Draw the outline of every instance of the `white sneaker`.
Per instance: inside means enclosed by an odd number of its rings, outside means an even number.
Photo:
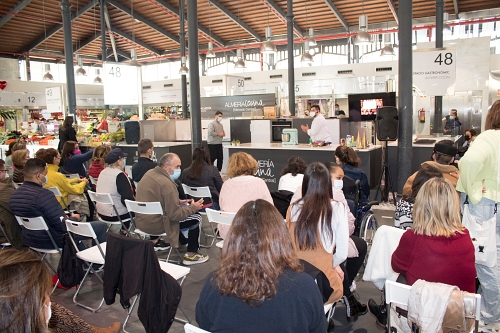
[[[480,320],[479,325],[479,332],[485,332],[483,333],[494,332],[500,332],[500,322],[490,323],[484,323],[484,321]]]

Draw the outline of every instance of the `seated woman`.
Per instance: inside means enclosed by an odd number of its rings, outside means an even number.
[[[340,165],[344,172],[345,176],[349,177],[355,181],[360,179],[361,198],[363,202],[367,202],[370,195],[370,186],[366,174],[359,168],[360,160],[355,151],[350,147],[342,146],[338,146],[335,151],[336,163]]]
[[[287,166],[282,170],[281,175],[278,186],[278,191],[283,190],[291,192],[296,192],[297,188],[301,186],[305,171],[307,167],[307,163],[300,157],[293,157],[288,160]]]
[[[44,333],[48,332],[61,333],[79,332],[84,333],[116,333],[120,331],[120,323],[116,322],[108,328],[100,328],[91,326],[73,313],[59,304],[51,302],[50,295],[52,289],[51,276],[47,266],[36,253],[29,251],[19,251],[12,249],[0,250],[0,310],[2,314],[0,318],[0,332],[7,333],[28,333],[33,332]]]
[[[96,179],[97,180],[102,170],[104,170],[104,158],[106,155],[111,149],[111,147],[106,145],[107,146],[100,146],[95,148],[93,152],[92,158],[92,162],[88,170],[88,175]]]
[[[474,247],[467,229],[462,226],[461,219],[459,199],[454,186],[447,179],[440,177],[434,177],[426,182],[421,188],[416,197],[413,210],[413,226],[403,234],[398,246],[392,256],[391,266],[394,271],[403,275],[406,279],[406,284],[411,285],[420,279],[430,282],[437,282],[457,286],[460,290],[475,293],[476,289],[475,280],[476,276]],[[377,324],[385,327],[387,319],[385,305],[378,305],[371,298],[368,303],[370,311],[377,317]]]
[[[13,175],[13,181],[16,183],[20,183],[24,182],[24,178],[23,169],[26,162],[29,158],[29,151],[26,149],[21,149],[12,153],[12,164],[14,168]]]
[[[469,147],[476,138],[477,137],[477,133],[476,130],[472,129],[468,129],[470,130],[466,130],[464,136],[464,140],[463,147]]]
[[[78,174],[82,177],[87,177],[87,173],[85,168],[84,163],[91,159],[93,154],[93,150],[89,150],[87,153],[81,154],[77,141],[66,141],[62,149],[61,156],[60,169],[61,173],[66,174]]]
[[[115,210],[109,205],[98,203],[96,205],[97,212],[101,219],[105,221],[114,222],[131,218],[125,205],[125,200],[135,200],[135,195],[132,184],[123,171],[125,164],[125,159],[128,155],[119,148],[114,148],[104,157],[105,169],[100,173],[97,184],[98,193],[105,193],[110,194],[119,217],[116,214]],[[125,227],[129,228],[129,222],[125,222]]]
[[[302,271],[302,267],[296,254],[281,215],[272,204],[260,199],[245,203],[236,214],[222,250],[219,267],[208,276],[196,306],[196,321],[202,329],[212,332],[230,333],[235,332],[313,332],[324,333],[327,329],[327,323],[324,313],[322,298],[319,289],[312,277]]]
[[[47,182],[43,188],[58,187],[62,195],[62,200],[60,197],[56,197],[62,208],[66,210],[65,203],[69,205],[74,201],[75,208],[79,213],[87,215],[88,220],[93,220],[93,206],[88,204],[87,198],[84,194],[85,188],[89,181],[85,178],[78,179],[78,178],[69,179],[58,171],[61,157],[58,151],[52,147],[47,149],[41,149],[37,151],[35,157],[40,159],[47,163]]]
[[[257,161],[249,154],[243,152],[239,152],[230,156],[227,169],[227,175],[231,178],[223,183],[219,198],[220,210],[228,212],[236,212],[247,202],[252,200],[263,199],[273,204],[273,200],[266,184],[262,179],[254,176],[258,168]],[[225,238],[226,234],[230,226],[219,224],[219,230],[221,238]]]
[[[194,149],[192,157],[192,164],[187,168],[183,170],[181,177],[181,182],[189,186],[200,187],[208,186],[212,197],[212,205],[210,208],[218,210],[220,209],[219,202],[219,195],[223,182],[218,169],[210,163],[210,155],[204,147],[201,146]],[[208,199],[205,198],[204,203],[208,203]]]
[[[411,189],[411,195],[408,197],[403,195],[402,199],[396,203],[395,217],[395,221],[394,226],[403,229],[409,229],[412,225],[412,214],[414,201],[422,185],[430,179],[436,177],[443,178],[442,172],[435,168],[429,165],[422,165],[422,167],[417,173],[413,181]]]
[[[333,200],[332,183],[329,171],[323,163],[315,162],[309,165],[305,172],[302,188],[302,198],[292,203],[286,221],[295,249],[299,258],[308,262],[323,272],[327,277],[333,290],[328,303],[332,303],[340,300],[343,294],[342,280],[345,274],[340,266],[347,258],[348,254],[349,232],[347,209],[343,203]]]
[[[8,149],[5,153],[5,165],[9,174],[11,174],[12,162],[12,154],[15,150],[13,148],[17,143],[18,142],[14,141],[9,144]]]

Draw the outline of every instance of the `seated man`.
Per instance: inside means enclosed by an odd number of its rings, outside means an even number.
[[[10,198],[15,189],[13,183],[12,179],[8,177],[8,171],[5,164],[4,160],[0,159],[0,222],[5,232],[7,237],[10,241],[12,246],[17,249],[22,249],[22,233],[21,228],[18,223],[11,211],[9,204]],[[1,240],[0,242],[3,242],[7,240]],[[0,239],[2,239],[2,235],[0,235]]]
[[[153,153],[154,146],[152,141],[149,139],[141,139],[138,144],[138,150],[139,156],[138,160],[132,167],[132,173],[131,178],[132,176],[133,181],[138,183],[142,178],[146,172],[156,167],[158,164],[151,160]]]
[[[457,153],[457,149],[455,146],[453,141],[449,140],[441,140],[435,144],[432,156],[432,161],[429,161],[422,163],[422,167],[426,166],[430,166],[442,172],[444,178],[448,179],[456,188],[458,177],[454,175],[458,170],[453,164],[455,156]],[[402,195],[407,197],[411,197],[412,188],[412,184],[418,171],[409,177],[404,186]]]
[[[138,188],[136,196],[136,201],[145,202],[160,202],[163,210],[163,215],[150,215],[136,214],[135,224],[138,228],[147,233],[154,234],[160,234],[165,232],[169,238],[169,242],[174,248],[178,248],[180,242],[185,244],[186,240],[184,234],[179,230],[188,229],[187,242],[187,252],[184,257],[183,265],[191,265],[206,262],[210,257],[198,253],[199,245],[199,236],[201,217],[197,212],[202,209],[203,203],[203,198],[196,202],[192,199],[186,200],[180,200],[178,190],[175,181],[179,176],[181,172],[181,162],[179,156],[173,153],[167,153],[161,157],[158,166],[150,170],[142,177],[141,184]]]
[[[32,158],[27,161],[23,171],[24,173],[24,181],[23,185],[13,192],[9,203],[12,213],[17,216],[30,218],[39,216],[43,217],[47,225],[52,236],[58,247],[62,247],[62,235],[66,230],[65,223],[61,222],[61,217],[67,218],[55,196],[50,190],[42,188],[47,181],[47,168],[46,163],[41,160],[36,158]],[[52,249],[53,245],[49,237],[45,231],[31,231],[22,227],[23,245],[43,249]],[[99,242],[106,242],[106,224],[102,222],[89,222],[92,226]],[[74,240],[77,242],[80,249],[86,248],[81,241],[87,238],[79,235],[73,235]],[[71,219],[78,220],[79,218],[78,214],[71,214]]]

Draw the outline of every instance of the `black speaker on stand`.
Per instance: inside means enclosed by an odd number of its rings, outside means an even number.
[[[392,194],[395,205],[396,203],[396,196],[394,190],[388,159],[387,141],[394,141],[398,139],[399,128],[398,111],[396,107],[388,106],[378,109],[376,119],[376,129],[377,139],[380,141],[385,142],[385,150],[383,150],[383,168],[378,185],[375,199],[377,199],[380,192],[381,196],[381,201],[389,201],[389,190]],[[381,189],[383,178],[385,181],[384,190]]]
[[[127,144],[136,144],[139,142],[140,138],[140,125],[138,121],[126,121],[124,123],[125,137]]]

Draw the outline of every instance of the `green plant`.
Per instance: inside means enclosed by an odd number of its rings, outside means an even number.
[[[13,119],[17,116],[17,111],[15,110],[0,110],[0,117],[4,119],[4,120]]]

